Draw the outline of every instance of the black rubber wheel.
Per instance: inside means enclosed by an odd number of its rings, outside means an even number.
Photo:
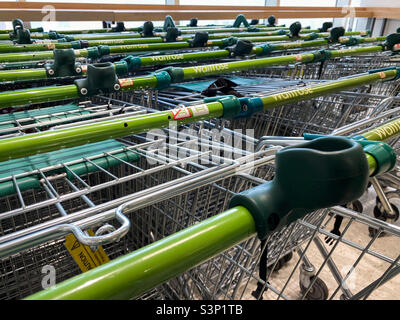
[[[386,222],[386,220],[390,220],[393,222],[397,221],[399,218],[399,211],[397,207],[394,204],[390,203],[394,212],[394,214],[389,214],[382,210],[381,205],[377,205],[375,206],[373,211],[374,215],[375,218],[384,217]]]
[[[282,258],[284,262],[285,263],[289,262],[292,258],[293,256],[293,252],[290,252],[287,254]]]
[[[328,287],[326,285],[324,281],[319,278],[315,278],[315,276],[314,276],[310,278],[310,282],[312,282],[316,279],[311,288],[308,292],[305,297],[305,299],[310,300],[327,300],[329,293]],[[304,295],[308,288],[304,287],[300,281],[300,289],[302,294]]]
[[[392,199],[396,199],[400,200],[400,194],[397,192],[389,192],[385,194],[394,211],[394,214],[390,214],[385,212],[384,211],[382,204],[378,196],[376,199],[376,206],[375,206],[373,211],[375,218],[378,218],[382,216],[387,220],[392,223],[396,222],[399,218],[400,213],[398,208],[397,205],[390,201]]]
[[[342,207],[350,209],[357,212],[362,213],[363,211],[363,207],[362,203],[358,200],[355,200],[355,201],[344,204],[346,205],[341,205]]]
[[[280,270],[283,266],[285,262],[283,261],[284,257],[282,258],[280,258],[277,262],[274,269],[272,271],[272,266],[273,268],[275,263],[274,263],[269,267],[267,267],[269,274],[271,271],[275,272]]]
[[[279,271],[285,264],[291,260],[293,256],[293,252],[290,252],[278,260],[274,269],[273,272]],[[273,263],[271,266],[267,268],[269,273],[271,270],[273,266]]]
[[[375,236],[378,231],[378,229],[372,227],[368,227],[369,232],[369,236],[372,238],[375,237]],[[381,217],[375,217],[378,219],[384,221],[386,221],[386,218],[383,216],[379,216]],[[385,237],[385,233],[383,232],[381,232],[378,237],[379,238],[383,237],[384,235]]]

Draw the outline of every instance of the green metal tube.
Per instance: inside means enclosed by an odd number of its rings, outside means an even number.
[[[118,45],[130,45],[135,44],[156,43],[163,43],[164,41],[162,37],[150,37],[148,38],[128,39],[124,39],[94,40],[88,40],[88,43],[89,47],[103,45],[107,45],[111,46]]]
[[[0,53],[19,52],[40,51],[47,51],[55,49],[65,49],[72,48],[72,47],[71,43],[51,43],[47,44],[39,44],[17,45],[1,45],[0,48]]]
[[[140,57],[141,62],[141,66],[159,65],[166,64],[173,62],[182,62],[202,60],[221,58],[230,56],[228,50],[217,50],[215,51],[196,52],[192,53],[185,53],[169,55],[165,55],[146,57]]]
[[[19,81],[32,80],[45,79],[47,78],[47,74],[45,69],[43,68],[39,68],[41,69],[30,69],[12,70],[0,71],[0,82],[10,82]]]
[[[264,111],[291,103],[310,99],[319,96],[357,87],[379,81],[386,80],[392,80],[398,76],[398,70],[388,70],[354,77],[332,81],[307,87],[301,89],[297,89],[271,95],[265,97],[261,97]]]
[[[75,300],[92,299],[128,299],[133,298],[182,273],[194,267],[237,244],[255,235],[255,225],[253,217],[246,208],[238,206],[217,215],[135,251],[59,284],[53,287],[30,296],[26,300],[36,300],[40,299],[47,300],[71,299]]]
[[[43,51],[47,51],[55,49],[63,49],[74,48],[70,42],[60,43],[54,42],[56,43],[52,43],[36,44],[38,43],[23,45],[12,45],[14,44],[6,45],[0,45],[0,53],[19,52]],[[156,43],[164,43],[163,38],[159,37],[150,37],[152,38],[128,39],[122,39],[100,40],[88,40],[88,46],[90,47],[102,45],[107,45],[111,46],[116,45],[131,45],[135,44]]]
[[[126,34],[122,33],[117,33],[119,34],[111,34],[91,35],[79,35],[73,36],[74,40],[97,40],[116,39],[126,39],[137,38],[141,38],[141,35],[137,33]]]
[[[314,47],[323,46],[328,44],[328,40],[314,40],[310,41],[293,42],[281,43],[277,43],[272,45],[274,51],[279,50],[284,50],[298,48],[303,48]]]
[[[79,96],[77,87],[74,85],[68,85],[66,86],[36,88],[13,91],[3,92],[0,93],[0,106],[3,105],[15,106],[20,105],[26,105],[34,103],[50,101],[55,101],[67,99],[71,99],[78,98]]]
[[[188,42],[172,42],[168,43],[159,43],[161,44],[156,43],[142,44],[137,45],[115,46],[110,46],[110,52],[111,54],[120,53],[126,53],[142,51],[164,50],[178,49],[189,48],[190,46]]]
[[[146,132],[152,129],[166,128],[175,117],[172,111],[164,111],[150,114],[103,122],[83,126],[33,134],[9,139],[0,140],[0,162],[13,159],[64,148],[68,148],[95,142]],[[195,115],[190,109],[191,115],[190,117],[177,120],[177,124],[185,124],[212,118],[220,118],[223,114],[223,105],[219,102],[207,103],[208,113],[201,115]],[[69,86],[71,90],[71,95],[78,95],[76,86]]]
[[[362,136],[368,140],[377,141],[384,141],[395,137],[399,135],[400,133],[400,118],[397,119],[376,128],[372,130],[362,134]]]
[[[53,59],[53,51],[45,51],[41,52],[23,53],[12,53],[0,54],[0,62],[20,62],[25,61],[42,60]]]
[[[53,51],[41,51],[37,52],[33,52],[15,53],[6,53],[0,54],[0,62],[19,62],[30,61],[47,60],[51,60],[54,58]],[[78,49],[80,50],[75,50],[75,57],[88,57],[88,53],[87,49]]]
[[[369,47],[362,47],[349,49],[335,50],[331,50],[331,57],[333,58],[347,56],[350,54],[364,54],[368,53],[381,52],[383,51],[383,47],[381,46],[371,46]]]
[[[8,35],[10,34],[0,34],[0,40],[11,40],[10,36]]]
[[[243,70],[260,68],[272,65],[288,64],[294,62],[311,62],[314,58],[314,54],[310,53],[311,54],[294,55],[274,57],[244,61],[231,62],[208,65],[193,67],[182,68],[184,73],[184,78],[185,80],[193,78],[230,72]]]

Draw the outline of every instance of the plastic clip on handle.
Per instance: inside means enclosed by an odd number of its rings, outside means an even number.
[[[233,197],[229,207],[244,206],[251,212],[254,218],[259,238],[263,239],[272,232],[278,230],[314,210],[352,201],[360,197],[364,192],[368,182],[368,163],[363,150],[359,144],[352,140],[334,137],[326,137],[283,149],[276,154],[276,171],[275,178],[270,182],[244,192]]]

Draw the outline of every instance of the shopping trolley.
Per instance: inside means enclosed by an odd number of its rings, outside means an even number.
[[[398,227],[341,207],[335,207],[331,209],[318,210],[270,235],[262,242],[252,238],[182,274],[138,297],[144,299],[245,299],[262,298],[295,299],[301,298],[316,299],[327,296],[326,287],[331,291],[330,298],[355,298],[397,297],[386,284],[389,280],[393,283],[398,267],[399,252],[393,256],[382,248],[377,235],[373,238],[360,238],[359,231],[360,226],[371,226],[379,228],[379,232],[386,232],[398,237],[400,231]],[[219,212],[227,208],[229,200],[235,193],[265,182],[275,173],[271,156],[266,168],[257,167],[241,175],[239,180],[245,178],[246,184],[234,178],[215,180],[204,189],[192,197],[186,193],[176,197],[166,191],[164,196],[159,193],[153,203],[141,202],[140,198],[127,203],[124,209],[134,216],[136,229],[131,235],[144,240],[144,246],[169,234],[161,234],[166,230],[161,226],[171,226],[173,232],[198,223],[196,217],[205,217],[213,207]],[[299,253],[299,260],[292,259],[276,273],[268,272],[264,280],[257,274],[257,266],[262,258],[272,272],[281,258],[290,254],[294,249]],[[347,224],[340,236],[331,231],[333,217],[337,214],[344,216]],[[334,245],[329,248],[322,239],[327,237],[336,240]],[[365,277],[353,282],[356,272],[360,272]],[[162,220],[149,222],[148,218],[155,216]],[[255,154],[268,146],[264,142]],[[375,260],[380,262],[382,269],[377,270]],[[346,250],[351,252],[349,258],[345,255]],[[263,258],[262,252],[268,252]]]

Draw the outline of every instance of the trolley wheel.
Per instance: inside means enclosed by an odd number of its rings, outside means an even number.
[[[375,206],[373,211],[375,218],[379,218],[381,216],[385,217],[386,220],[389,220],[389,222],[396,222],[399,218],[399,210],[397,206],[397,205],[390,201],[391,199],[400,201],[400,195],[398,192],[392,191],[393,192],[388,192],[385,194],[394,211],[394,214],[390,214],[384,211],[381,201],[380,200],[378,196],[376,199],[376,206]]]
[[[267,267],[268,272],[270,273],[271,271],[275,272],[280,270],[283,266],[285,262],[283,261],[284,257],[281,258],[277,261],[274,269],[272,271],[272,267],[273,267],[275,263],[274,263],[269,267]]]
[[[311,288],[308,292],[305,297],[308,300],[325,300],[328,298],[329,292],[328,288],[323,280],[317,277],[316,280],[315,277],[316,276],[314,276],[310,278],[310,282],[312,282],[315,280]],[[300,281],[300,289],[302,294],[304,295],[308,288],[306,288]]]
[[[284,262],[285,263],[289,262],[292,258],[293,256],[293,252],[291,251],[282,258]]]
[[[278,271],[287,263],[291,260],[293,256],[293,252],[290,252],[278,260],[274,269],[273,268],[273,272]],[[273,265],[267,268],[270,273]]]
[[[378,231],[378,229],[372,227],[368,227],[369,232],[369,236],[372,238],[375,237],[375,236]],[[384,221],[386,221],[386,218],[383,216],[378,216],[380,217],[375,217],[378,219]],[[383,232],[381,232],[378,237],[379,238],[383,237],[386,234]]]
[[[356,200],[350,203],[346,204],[346,207],[354,211],[361,213],[363,212],[363,206],[361,202],[358,200]]]

